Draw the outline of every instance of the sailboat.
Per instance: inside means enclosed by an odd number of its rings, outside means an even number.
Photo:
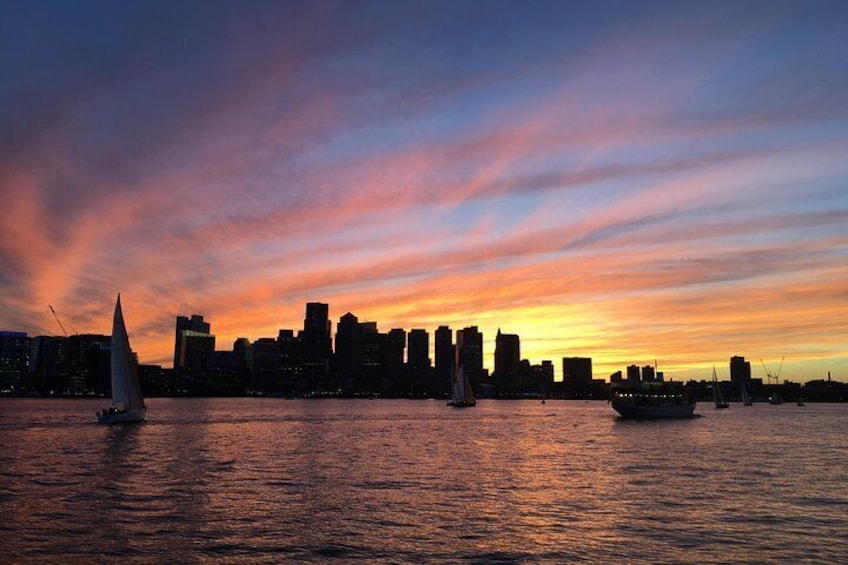
[[[146,408],[137,374],[137,365],[133,357],[122,313],[120,295],[118,293],[114,314],[111,341],[111,377],[112,405],[97,413],[98,423],[107,424],[138,422],[144,421]]]
[[[469,379],[465,374],[461,364],[457,362],[457,369],[453,376],[452,398],[446,405],[460,408],[458,407],[472,407],[476,405],[476,401]]]
[[[716,372],[713,366],[713,394],[714,398],[715,408],[719,409],[728,408],[730,404],[724,400],[721,391],[717,377]]]
[[[740,382],[740,388],[741,396],[744,406],[752,406],[753,402],[748,393],[747,387],[746,387],[744,382]]]

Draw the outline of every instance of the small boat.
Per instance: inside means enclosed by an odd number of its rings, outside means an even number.
[[[729,407],[729,403],[723,399],[723,397],[717,377],[715,367],[713,367],[713,394],[715,406],[716,409],[723,409]]]
[[[664,382],[643,382],[639,383],[612,387],[610,401],[613,409],[617,411],[622,418],[647,420],[660,419],[681,419],[693,417],[696,403],[693,395],[684,388],[681,384]]]
[[[776,392],[771,395],[771,396],[769,400],[769,404],[774,405],[780,405],[784,403],[784,401],[780,395]]]
[[[461,365],[457,362],[458,368],[453,376],[452,398],[446,405],[459,408],[476,406],[476,402],[470,382]]]
[[[120,294],[118,294],[114,314],[111,341],[111,376],[112,404],[107,408],[97,413],[98,423],[105,424],[128,423],[145,421],[146,408],[137,374],[137,365],[133,357],[121,309]]]

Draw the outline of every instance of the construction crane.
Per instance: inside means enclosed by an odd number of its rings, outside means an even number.
[[[783,356],[780,363],[779,367],[776,373],[771,373],[761,358],[760,360],[763,367],[766,373],[767,379],[769,383],[774,379],[775,384],[778,384],[779,377],[780,375],[785,358],[785,356]]]
[[[61,329],[65,337],[68,337],[68,334],[64,326],[60,320],[55,310],[52,306],[53,305],[48,305],[50,311]]]

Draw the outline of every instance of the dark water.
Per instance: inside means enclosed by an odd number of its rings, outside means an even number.
[[[202,563],[359,562],[390,563],[848,563],[848,405],[733,406],[721,412],[700,404],[702,418],[686,421],[634,423],[618,420],[606,403],[512,401],[483,401],[474,409],[456,410],[435,401],[375,401],[248,399],[151,399],[148,423],[109,428],[93,424],[98,400],[1,400],[0,410],[0,563]]]

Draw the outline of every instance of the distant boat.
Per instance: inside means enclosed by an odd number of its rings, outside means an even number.
[[[461,364],[457,362],[458,368],[453,376],[452,398],[446,405],[459,408],[464,407],[472,407],[476,405],[476,401],[469,379],[465,374]]]
[[[656,382],[643,382],[634,384],[623,385],[612,388],[610,402],[612,406],[623,418],[648,420],[653,419],[676,419],[693,418],[696,403],[695,398],[678,383]]]
[[[719,383],[717,379],[715,368],[713,366],[713,393],[715,408],[720,409],[729,408],[729,403],[724,400],[721,391]]]
[[[774,405],[780,405],[784,403],[784,401],[780,395],[775,391],[771,396],[769,400],[769,404]]]
[[[133,357],[121,309],[120,294],[118,294],[114,314],[111,341],[111,375],[112,405],[97,413],[98,422],[102,424],[127,423],[144,421],[146,410],[137,373],[137,365]]]

